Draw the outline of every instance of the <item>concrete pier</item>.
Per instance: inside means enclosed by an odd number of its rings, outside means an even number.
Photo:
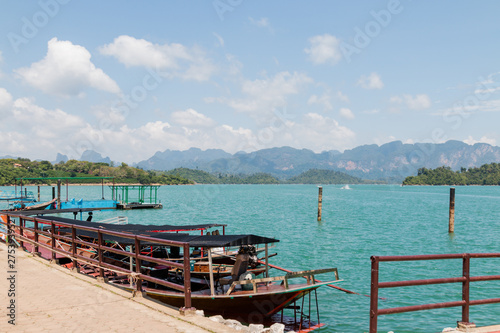
[[[195,333],[219,332],[230,333],[237,331],[223,324],[215,322],[205,317],[194,315],[181,315],[178,310],[156,302],[147,298],[133,298],[131,294],[82,274],[75,273],[16,248],[14,266],[10,266],[13,262],[9,260],[7,245],[1,242],[0,247],[0,295],[0,314],[0,332],[150,332]],[[15,326],[9,323],[9,307],[12,302],[15,307],[14,314]],[[14,291],[14,295],[10,294],[9,289]],[[15,279],[8,280],[9,276]]]

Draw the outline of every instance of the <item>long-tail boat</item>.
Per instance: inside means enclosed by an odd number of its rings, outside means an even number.
[[[158,231],[190,229],[186,226],[167,226],[130,224],[126,225],[101,225],[97,223],[74,220],[50,216],[43,219],[50,219],[52,231],[49,235],[54,233],[63,234],[75,233],[75,227],[68,227],[69,222],[79,227],[77,243],[91,246],[91,242],[81,239],[98,240],[100,244],[108,243],[107,249],[110,243],[118,244],[121,249],[118,254],[125,255],[127,247],[132,248],[137,241],[137,236],[143,236],[152,241],[151,245],[146,241],[140,244],[140,274],[152,276],[149,280],[145,278],[137,280],[122,278],[128,274],[109,275],[109,282],[121,288],[132,291],[142,290],[148,296],[172,306],[183,307],[185,300],[185,293],[168,287],[168,282],[163,286],[156,281],[167,281],[172,278],[172,268],[156,264],[152,256],[149,263],[147,258],[141,251],[161,243],[153,239],[164,241],[168,244],[185,244],[180,249],[189,250],[188,254],[175,253],[180,257],[189,258],[194,261],[195,257],[190,257],[192,250],[201,249],[207,253],[208,275],[204,285],[197,290],[190,291],[191,307],[204,310],[208,314],[219,314],[249,323],[260,323],[290,306],[296,308],[296,302],[315,291],[321,286],[339,282],[338,272],[336,268],[332,268],[291,272],[281,276],[270,276],[269,271],[269,245],[280,241],[276,239],[249,234],[241,235],[192,235],[184,233]],[[228,276],[219,276],[214,268],[213,257],[214,249],[235,248],[239,248]],[[254,254],[253,246],[264,245],[264,268],[263,277],[257,278],[251,271],[250,259]],[[334,279],[323,282],[316,281],[316,274],[334,273]],[[139,272],[134,263],[133,254],[130,258],[130,272]],[[308,280],[304,283],[293,283],[299,277],[304,277]],[[175,277],[182,280],[186,272],[181,270]],[[108,230],[108,234],[97,234],[96,230]],[[101,251],[99,263],[106,262]],[[198,230],[200,226],[190,226],[194,230]],[[101,272],[110,265],[100,267]],[[124,233],[134,237],[123,237]],[[167,259],[174,265],[174,259]],[[176,266],[186,267],[184,263]],[[194,271],[194,262],[190,274]],[[137,259],[137,250],[134,249],[135,255]],[[69,254],[69,249],[64,251]]]

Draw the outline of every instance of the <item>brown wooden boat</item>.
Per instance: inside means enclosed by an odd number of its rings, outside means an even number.
[[[339,282],[337,268],[314,270],[290,273],[284,276],[252,279],[242,279],[226,285],[219,285],[215,290],[207,289],[192,292],[191,296],[192,306],[197,309],[202,309],[208,314],[217,314],[240,319],[246,322],[260,322],[264,319],[272,316],[323,285]],[[163,290],[144,286],[143,291],[150,297],[172,306],[183,307],[184,303],[184,293],[170,290]],[[316,283],[314,276],[321,273],[335,272],[336,279],[326,282]],[[289,280],[298,277],[308,277],[308,283],[290,284]],[[116,283],[122,288],[133,291],[136,287]]]

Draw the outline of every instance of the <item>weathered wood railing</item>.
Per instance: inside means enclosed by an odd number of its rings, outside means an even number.
[[[229,295],[232,293],[237,285],[243,285],[252,284],[253,291],[256,293],[257,291],[257,285],[261,283],[267,283],[279,281],[282,281],[282,283],[285,287],[285,289],[289,289],[289,285],[288,280],[294,278],[302,277],[306,278],[308,284],[315,284],[320,281],[315,280],[315,275],[334,272],[335,276],[335,280],[321,283],[328,283],[340,282],[339,276],[337,268],[329,268],[325,269],[320,269],[303,271],[287,273],[286,275],[282,276],[260,278],[256,278],[252,279],[244,280],[233,281],[226,294]]]
[[[56,254],[72,259],[73,267],[78,267],[78,262],[84,262],[99,268],[99,277],[104,278],[104,269],[116,271],[132,276],[136,279],[135,288],[136,292],[142,292],[142,284],[143,280],[184,292],[186,309],[191,308],[191,298],[189,244],[184,242],[169,241],[156,238],[81,226],[52,220],[7,213],[3,214],[6,218],[6,223],[0,218],[0,223],[6,226],[7,230],[11,230],[20,246],[24,248],[24,241],[31,244],[33,253],[39,252],[40,246],[50,251],[52,260],[56,260]],[[166,266],[178,268],[184,271],[184,285],[177,284],[141,273],[141,261],[147,261]],[[173,246],[183,248],[183,259],[182,263],[141,255],[141,242],[146,242],[161,246]],[[135,259],[135,271],[111,264],[104,261],[103,252],[109,252]],[[107,246],[104,241],[104,235],[114,236],[133,240],[135,252],[129,252]],[[96,233],[97,243],[88,242],[78,238],[80,230]],[[83,249],[95,249],[97,259],[82,255]],[[61,228],[70,229],[72,234],[61,235],[56,232]],[[50,244],[40,242],[40,235],[50,239]],[[41,224],[50,227],[50,232],[40,229]],[[26,226],[26,221],[33,222],[33,227]],[[66,247],[58,246],[61,242],[65,242]],[[27,233],[31,233],[33,238],[28,237]],[[17,218],[18,224],[14,223]]]
[[[470,300],[469,290],[471,282],[484,281],[500,280],[500,275],[477,276],[473,277],[470,276],[470,262],[471,258],[500,258],[500,253],[464,253],[462,254],[424,255],[406,256],[372,256],[371,279],[370,310],[370,333],[377,333],[377,326],[378,316],[399,313],[442,308],[457,307],[462,307],[462,314],[461,323],[465,324],[469,324],[469,307],[474,305],[500,303],[500,298]],[[378,309],[379,288],[389,288],[438,284],[445,284],[447,283],[462,283],[462,300],[440,303],[417,305],[412,306]],[[379,262],[385,262],[408,261],[435,260],[443,260],[446,259],[463,259],[462,272],[462,276],[458,277],[418,280],[383,282],[379,282]]]

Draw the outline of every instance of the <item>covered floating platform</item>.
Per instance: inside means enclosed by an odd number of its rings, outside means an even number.
[[[117,209],[127,210],[132,209],[159,209],[164,208],[158,198],[158,190],[161,185],[112,185],[113,199],[118,199]],[[136,190],[136,195],[131,194]]]
[[[33,181],[55,181],[57,184],[57,193],[55,187],[52,187],[52,197],[53,201],[47,209],[51,210],[56,209],[87,209],[87,208],[104,210],[115,209],[152,209],[164,208],[158,198],[158,190],[161,185],[115,185],[115,181],[114,177],[36,177],[34,178],[18,178],[15,180],[20,181],[20,197],[25,193],[25,198],[29,194],[32,202],[37,202],[32,192],[27,192],[25,188],[23,193],[23,182],[28,180]],[[102,198],[97,200],[69,199],[69,183],[79,180],[91,180],[100,181],[101,185]],[[107,183],[112,192],[112,199],[105,199],[104,192],[104,185],[105,181],[112,181],[112,184]],[[66,200],[61,198],[62,194],[61,185],[65,183],[66,187]],[[7,197],[12,200],[18,197],[17,192],[17,184],[16,191]],[[38,186],[38,202],[40,202],[40,186]]]

